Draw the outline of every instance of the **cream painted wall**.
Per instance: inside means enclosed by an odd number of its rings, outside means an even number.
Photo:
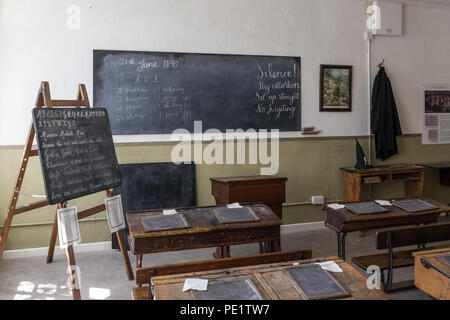
[[[377,65],[384,57],[385,61],[385,68],[393,86],[402,127],[404,133],[421,133],[423,103],[422,98],[422,84],[450,84],[450,5],[442,5],[438,7],[427,7],[423,5],[406,5],[403,9],[403,37],[377,37],[372,42],[372,80],[378,71]]]
[[[1,0],[0,5],[0,83],[0,145],[18,145],[24,143],[31,111],[40,81],[49,80],[54,97],[60,98],[73,97],[77,83],[86,83],[92,98],[92,49],[109,49],[188,52],[300,56],[302,60],[302,121],[305,126],[315,126],[323,131],[324,136],[362,135],[368,133],[367,73],[366,69],[367,51],[363,33],[365,25],[364,4],[353,0],[214,0],[129,0]],[[348,64],[354,67],[353,113],[319,113],[319,64]],[[81,10],[80,30],[69,30],[66,26],[67,18],[66,9],[71,5],[78,5]]]

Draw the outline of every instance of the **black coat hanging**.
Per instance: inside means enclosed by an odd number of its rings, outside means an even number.
[[[375,136],[376,158],[384,160],[398,153],[396,137],[402,134],[402,132],[399,119],[395,100],[390,81],[385,71],[384,67],[380,64],[380,69],[374,81],[371,104],[371,128],[372,132]]]

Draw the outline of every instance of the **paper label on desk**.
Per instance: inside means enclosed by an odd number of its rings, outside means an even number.
[[[123,213],[123,208],[121,198],[121,194],[116,196],[105,199],[105,204],[108,224],[111,234],[125,228],[125,223]]]
[[[228,204],[227,207],[228,208],[232,209],[233,208],[242,208],[242,207],[239,203],[235,202],[237,203]]]
[[[78,221],[77,208],[75,205],[74,207],[58,209],[57,211],[58,227],[58,231],[60,247],[62,249],[75,245],[81,242],[81,238],[79,226]]]
[[[336,272],[343,272],[343,270],[339,267],[340,266],[333,261],[326,261],[324,262],[317,262],[316,264],[320,265],[322,269],[327,270],[325,271]]]
[[[201,279],[189,278],[185,280],[184,285],[182,291],[184,292],[191,289],[193,290],[202,291],[206,291],[208,286],[208,280],[205,279]]]
[[[383,200],[375,200],[376,203],[382,206],[390,206],[393,205],[389,202],[391,201]]]
[[[328,204],[327,206],[335,210],[341,209],[345,208],[345,205],[338,204],[336,203],[331,203],[333,204]]]
[[[163,210],[163,215],[167,216],[168,215],[172,215],[177,214],[177,211],[175,209],[171,209],[169,210]]]

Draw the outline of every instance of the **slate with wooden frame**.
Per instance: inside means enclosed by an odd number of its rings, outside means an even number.
[[[214,208],[214,212],[219,222],[223,224],[226,223],[232,223],[251,222],[255,222],[260,220],[260,219],[253,210],[249,207],[243,207],[241,208]]]
[[[348,297],[350,295],[346,289],[327,271],[323,269],[320,265],[314,264],[305,264],[297,266],[286,267],[283,271],[287,278],[298,292],[304,299],[311,300],[327,299]]]
[[[352,66],[344,65],[320,65],[320,97],[319,108],[320,112],[352,112]]]
[[[27,166],[30,158],[40,155],[40,150],[36,149],[32,149],[34,139],[37,134],[33,120],[30,125],[22,157],[21,165],[15,182],[5,218],[0,239],[0,260],[5,249],[7,237],[10,229],[13,217],[18,214],[44,207],[57,202],[53,199],[50,201],[47,193],[47,199],[17,207],[19,197]],[[84,84],[79,84],[77,96],[76,100],[55,100],[51,98],[49,85],[48,82],[41,82],[35,105],[36,108],[51,108],[56,111],[62,107],[76,107],[72,110],[80,110],[77,108],[85,108],[91,110],[86,88]],[[47,258],[47,263],[52,263],[58,230],[57,221],[57,211],[58,209],[67,207],[67,202],[63,196],[57,206],[53,224]],[[120,241],[120,247],[127,274],[129,280],[133,280],[134,276],[126,249],[122,231],[120,230],[116,233]],[[71,271],[70,276],[73,285],[76,279],[76,268],[71,268],[76,264],[73,246],[67,246],[66,251],[67,263]],[[103,204],[78,212],[78,219],[82,219],[106,210],[104,202]],[[104,190],[107,197],[113,196],[114,191],[105,184],[103,188],[93,190],[98,191]],[[81,295],[80,290],[75,286],[72,291],[73,300],[81,300]]]
[[[407,199],[403,200],[399,200],[393,201],[392,202],[393,205],[408,212],[418,212],[437,209],[438,207],[434,205],[420,199]]]

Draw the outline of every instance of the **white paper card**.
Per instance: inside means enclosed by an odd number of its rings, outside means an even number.
[[[376,203],[382,206],[390,206],[393,205],[389,202],[391,201],[383,200],[375,200]]]
[[[168,215],[172,215],[177,214],[177,211],[175,209],[171,209],[169,210],[163,210],[163,215],[167,216]]]
[[[77,211],[77,207],[75,205],[74,207],[58,209],[57,211],[58,223],[58,232],[59,238],[60,248],[63,249],[67,248],[68,246],[75,245],[81,242],[81,238],[78,221]]]
[[[237,203],[232,203],[227,205],[227,208],[231,208],[229,209],[236,208],[242,208],[242,207],[239,203],[235,202]]]
[[[185,280],[184,285],[182,291],[184,292],[191,289],[193,290],[202,291],[206,291],[208,286],[208,280],[205,279],[201,279],[189,278]]]
[[[116,196],[105,199],[105,204],[108,223],[111,234],[125,228],[125,223],[123,213],[123,208],[121,198],[121,194]]]
[[[340,209],[345,208],[345,205],[337,204],[338,203],[334,203],[326,205],[331,208],[336,210]]]
[[[327,261],[323,262],[317,262],[316,264],[320,265],[322,269],[332,272],[342,272],[344,271],[340,268],[338,264],[337,264],[333,261]]]

